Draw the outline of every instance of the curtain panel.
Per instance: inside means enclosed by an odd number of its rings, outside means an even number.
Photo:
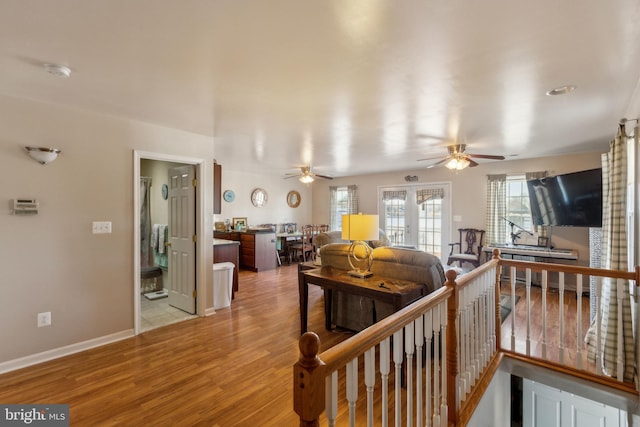
[[[506,232],[506,223],[503,218],[506,214],[506,186],[507,174],[501,174],[497,175],[487,175],[487,210],[486,241],[489,246],[504,243]]]

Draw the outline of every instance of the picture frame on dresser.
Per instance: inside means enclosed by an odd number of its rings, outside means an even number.
[[[232,220],[232,226],[234,230],[241,230],[246,228],[247,226],[247,217],[234,217]]]

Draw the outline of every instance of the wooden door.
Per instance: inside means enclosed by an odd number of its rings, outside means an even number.
[[[195,250],[195,171],[193,165],[186,165],[169,169],[169,248],[168,252],[169,288],[168,304],[194,315],[196,311]]]

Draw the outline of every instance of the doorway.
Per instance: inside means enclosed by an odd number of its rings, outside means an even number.
[[[192,170],[198,183],[203,183],[202,177],[205,167],[205,160],[160,154],[134,151],[134,298],[134,334],[179,321],[188,320],[204,313],[204,306],[197,299],[192,306],[191,312],[186,312],[171,305],[168,297],[153,295],[162,286],[166,294],[171,288],[171,272],[170,251],[166,250],[164,254],[158,253],[157,248],[152,248],[149,254],[145,254],[143,245],[148,244],[141,241],[142,232],[141,221],[144,215],[140,207],[146,192],[140,184],[145,176],[150,182],[148,186],[150,217],[154,227],[168,226],[170,221],[169,204],[170,199],[166,195],[165,186],[170,179],[168,172],[170,168],[182,167],[186,170]],[[199,295],[205,296],[203,283],[206,283],[206,272],[195,267],[204,265],[207,252],[202,239],[197,239],[197,243],[193,243],[193,267],[189,272],[191,276],[189,282],[194,300]],[[204,229],[203,199],[204,199],[203,185],[197,185],[191,198],[190,216],[184,221],[194,232],[194,236],[200,235],[205,236]],[[157,282],[141,279],[142,264],[149,264],[155,267],[162,267],[162,277],[157,288]],[[159,240],[157,234],[152,234],[151,245],[156,240],[168,242],[169,237],[167,232],[167,237]],[[154,288],[150,293],[150,287]]]

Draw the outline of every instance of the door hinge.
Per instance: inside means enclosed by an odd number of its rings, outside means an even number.
[[[193,235],[192,238],[193,243],[196,243],[197,241],[197,235]]]
[[[197,180],[195,177],[192,182],[192,186],[195,187],[197,187]]]
[[[194,299],[198,298],[197,297],[197,291],[195,290],[193,290],[192,294]]]

